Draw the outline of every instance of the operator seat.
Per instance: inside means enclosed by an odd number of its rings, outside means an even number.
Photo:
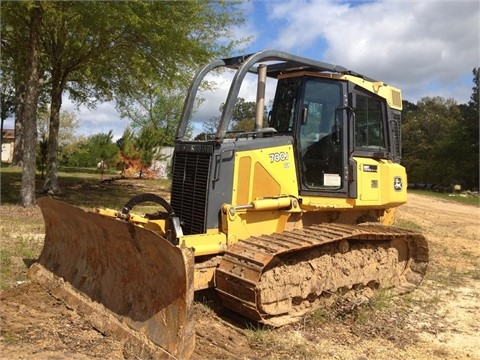
[[[315,142],[307,148],[302,158],[304,171],[304,181],[307,186],[312,187],[324,186],[324,174],[341,174],[341,148],[340,143],[341,135],[337,131],[332,131],[331,133],[322,137],[319,141]]]

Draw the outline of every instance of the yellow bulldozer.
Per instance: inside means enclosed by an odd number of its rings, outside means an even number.
[[[186,359],[192,355],[195,341],[193,312],[194,291],[214,288],[224,306],[252,320],[275,326],[291,323],[324,305],[327,298],[336,292],[383,288],[398,294],[410,291],[421,283],[428,265],[428,244],[423,235],[393,227],[395,208],[406,202],[406,171],[399,163],[401,156],[401,90],[342,67],[274,50],[265,50],[254,54],[212,61],[197,72],[188,91],[177,131],[172,166],[171,202],[149,192],[134,197],[120,210],[98,208],[88,212],[51,198],[41,198],[38,202],[44,215],[46,231],[44,248],[37,262],[29,269],[30,275],[104,332],[136,343],[148,357]],[[197,141],[188,136],[199,90],[207,75],[223,68],[234,72],[216,131]],[[257,77],[257,115],[249,131],[230,131],[230,123],[241,85],[247,75]],[[272,109],[265,120],[265,91],[267,81],[277,83]],[[159,211],[142,215],[131,210],[142,203],[157,203]]]

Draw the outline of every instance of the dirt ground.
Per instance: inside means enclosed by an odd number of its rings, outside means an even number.
[[[211,293],[199,294],[195,305],[196,347],[192,358],[196,360],[207,359],[348,359],[356,360],[383,359],[480,359],[480,208],[418,195],[409,195],[409,203],[397,211],[397,226],[411,228],[425,234],[429,241],[431,259],[427,275],[419,288],[409,294],[393,298],[377,296],[371,301],[360,306],[340,300],[333,307],[306,317],[299,323],[276,329],[270,329],[248,321],[219,307]],[[5,359],[143,359],[141,355],[121,342],[103,334],[40,287],[26,279],[0,292],[0,356]],[[27,211],[16,206],[0,206],[1,227],[10,226],[6,219],[23,216],[41,221],[39,209]],[[25,273],[30,260],[15,257],[10,260],[17,265],[19,279]],[[39,225],[31,236],[41,244],[43,229]],[[2,228],[2,249],[10,243],[4,236],[7,232]]]

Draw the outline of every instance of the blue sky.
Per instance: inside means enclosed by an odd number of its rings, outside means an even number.
[[[246,47],[245,52],[249,53],[264,49],[277,49],[339,65],[402,89],[404,99],[414,103],[426,96],[438,96],[455,99],[459,104],[468,102],[472,93],[472,68],[480,66],[479,54],[480,44],[480,1],[421,0],[417,1],[341,1],[327,0],[307,1],[285,0],[265,1],[252,1],[245,4],[247,22],[237,31],[237,37],[249,37],[253,39]]]
[[[471,95],[472,81],[472,69],[479,66],[479,55],[480,41],[479,37],[480,1],[421,1],[321,1],[259,1],[250,3],[252,8],[247,25],[254,35],[254,40],[248,49],[276,48],[327,62],[341,65],[374,78],[400,87],[403,91],[404,99],[414,102],[425,96],[441,96],[455,99],[460,103],[466,103]]]
[[[250,1],[243,4],[246,22],[233,32],[237,38],[251,37],[251,41],[237,53],[249,53],[264,49],[276,49],[319,60],[340,65],[402,89],[404,99],[415,103],[424,96],[440,96],[454,99],[460,104],[469,102],[473,84],[472,68],[480,66],[479,52],[480,46],[480,1],[448,0],[339,1],[331,0],[301,1],[293,0],[271,0],[267,1]],[[82,107],[78,110],[65,98],[63,109],[77,114],[82,124],[76,133],[86,135],[113,130],[115,138],[120,137],[128,123],[127,119],[120,119],[113,103],[99,104],[94,111]],[[219,89],[228,86],[224,79],[219,79]],[[211,98],[212,107],[218,108]]]

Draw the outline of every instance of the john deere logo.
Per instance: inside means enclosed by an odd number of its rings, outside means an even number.
[[[397,191],[402,191],[403,188],[402,179],[401,177],[394,177],[394,190]]]

